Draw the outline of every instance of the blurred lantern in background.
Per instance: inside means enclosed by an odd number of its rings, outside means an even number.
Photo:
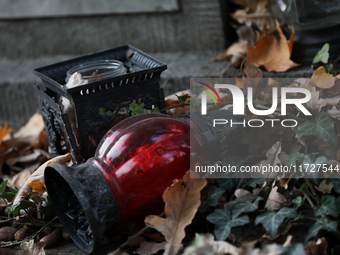
[[[339,17],[340,13],[340,0],[272,0],[274,14],[288,24],[291,30],[293,26],[296,32],[292,56],[292,60],[300,63],[311,64],[314,57],[319,49],[320,50],[325,43],[329,43],[331,47],[329,52],[331,57],[335,58],[340,55],[340,34],[337,32],[340,27],[340,21]]]

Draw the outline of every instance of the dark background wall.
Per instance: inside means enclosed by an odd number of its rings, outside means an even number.
[[[166,12],[162,11],[151,11],[147,13],[124,13],[81,15],[76,15],[52,17],[9,18],[0,20],[0,56],[10,58],[32,58],[41,56],[64,55],[81,55],[129,43],[147,52],[174,52],[187,51],[191,52],[208,51],[222,51],[231,39],[226,36],[228,0],[208,0],[180,0],[177,4],[179,9]],[[140,0],[141,5],[143,0]]]

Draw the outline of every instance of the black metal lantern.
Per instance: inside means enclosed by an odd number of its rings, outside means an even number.
[[[36,69],[32,72],[42,79],[43,87],[34,86],[35,91],[45,126],[53,156],[71,152],[74,163],[78,164],[93,156],[97,145],[105,134],[112,126],[130,115],[128,107],[132,102],[143,103],[147,110],[158,106],[160,110],[165,107],[164,94],[163,89],[159,87],[160,75],[168,66],[143,52],[129,45],[123,46],[83,56]],[[117,60],[123,63],[126,73],[92,82],[72,88],[66,88],[65,81],[68,71],[78,65],[96,61],[107,61],[109,60]],[[61,110],[60,98],[65,97],[74,104],[75,114],[79,137],[74,134],[69,116]]]
[[[292,60],[300,63],[311,64],[313,59],[316,54],[326,42],[331,45],[329,52],[331,56],[338,56],[340,53],[340,35],[338,31],[340,27],[340,21],[339,17],[340,13],[340,0],[272,0],[275,15],[282,19],[289,25],[294,27],[296,33],[294,41],[294,45],[292,53]]]

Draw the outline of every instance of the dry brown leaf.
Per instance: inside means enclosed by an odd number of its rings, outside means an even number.
[[[320,88],[323,89],[329,89],[333,87],[335,83],[336,78],[331,74],[327,73],[325,68],[326,67],[320,66],[314,73],[311,80],[308,82],[312,85],[310,86],[315,86]]]
[[[326,180],[323,180],[318,187],[314,187],[318,190],[324,194],[326,193],[330,193],[333,187],[333,185],[334,184],[330,183],[328,185]]]
[[[241,24],[245,24],[250,27],[254,24],[257,26],[260,31],[269,30],[275,27],[275,21],[272,15],[269,11],[268,5],[268,1],[252,1],[256,2],[251,5],[246,6],[246,9],[242,9],[238,10],[232,14],[232,18],[236,20]]]
[[[241,41],[245,43],[246,43],[252,47],[254,47],[256,42],[257,35],[253,27],[245,24],[238,27],[237,26],[236,32],[239,39]],[[243,57],[244,57],[247,55],[245,54]],[[246,52],[247,54],[247,51]]]
[[[278,157],[281,162],[286,165],[288,165],[289,160],[290,162],[290,158],[289,156],[286,152],[282,151],[279,155],[279,157]]]
[[[336,79],[334,85],[334,86],[329,89],[326,90],[328,91],[324,91],[328,94],[335,95],[339,95],[340,93],[340,81],[339,77],[336,77]]]
[[[283,207],[283,206],[287,201],[284,195],[283,195],[277,191],[278,189],[278,187],[276,186],[274,187],[273,187],[270,193],[265,206],[268,210],[272,210],[273,211],[278,210]]]
[[[196,252],[199,248],[199,254],[222,254],[235,255],[239,255],[240,249],[227,242],[223,241],[216,241],[215,242],[214,237],[211,233],[207,233],[204,237],[203,243],[201,247],[196,247],[190,246],[185,249],[182,255],[186,255],[197,254]],[[196,234],[196,238],[200,235]]]
[[[340,110],[338,110],[334,105],[333,108],[330,110],[328,110],[328,114],[332,117],[336,119],[339,119],[340,121]]]
[[[12,188],[19,189],[24,185],[26,181],[31,175],[32,174],[30,170],[25,169],[25,170],[20,171],[19,173],[14,176],[9,186],[10,187]]]
[[[287,236],[286,240],[283,245],[283,247],[288,247],[292,245],[292,241],[293,237],[294,236],[291,235]]]
[[[45,250],[44,252],[45,243],[39,243],[35,244],[33,239],[32,239],[28,242],[24,242],[20,244],[20,246],[23,251],[23,255],[46,255]]]
[[[340,95],[337,95],[337,96],[325,98],[324,100],[326,101],[328,107],[329,106],[334,106],[340,102]]]
[[[296,174],[297,173],[293,173],[289,175],[289,178],[282,178],[280,181],[280,186],[286,188],[284,189],[288,189],[289,186],[288,185],[290,181]]]
[[[40,113],[35,113],[29,120],[26,125],[20,128],[14,135],[15,138],[26,136],[34,136],[39,137],[39,136],[43,129],[44,131],[44,125],[42,117]]]
[[[44,181],[44,174],[46,166],[50,164],[56,163],[60,164],[65,165],[70,158],[72,154],[68,153],[67,154],[58,156],[50,160],[49,160],[39,167],[26,181],[20,190],[19,190],[14,199],[14,200],[9,204],[13,206],[20,202],[20,200],[24,198],[24,192],[31,193],[31,188],[29,185],[31,182]]]
[[[261,190],[260,188],[257,188],[253,189],[252,193],[246,190],[242,189],[238,189],[235,191],[235,195],[236,199],[225,204],[225,209],[228,209],[226,210],[231,211],[238,202],[242,202],[248,199],[250,199],[253,201],[255,201],[257,197],[258,197]]]
[[[315,87],[312,87],[311,90],[311,98],[306,104],[308,108],[312,110],[314,114],[315,114],[321,111],[321,108],[325,106],[326,105],[326,101],[324,99],[320,98],[319,97],[319,92],[318,90],[317,92]]]
[[[33,150],[32,153],[24,155],[19,155],[14,157],[10,157],[6,160],[6,164],[10,166],[12,166],[16,164],[17,163],[27,163],[36,161],[41,155],[41,152],[38,150]]]
[[[265,167],[274,166],[275,166],[281,162],[279,158],[279,154],[281,153],[281,142],[279,141],[272,146],[266,154],[267,159],[266,160],[262,160],[260,163],[256,164],[259,168],[263,169],[264,172],[265,168]],[[275,177],[276,173],[272,173],[268,171],[268,175],[266,175],[266,177],[271,178]],[[252,177],[255,177],[255,175],[253,176],[252,174]],[[263,175],[262,171],[261,174],[262,175]]]
[[[306,253],[306,255],[328,255],[327,251],[326,253],[327,246],[327,242],[325,238],[323,237],[324,238],[319,238],[316,243],[314,242],[311,243],[304,247],[304,249]]]
[[[31,187],[34,191],[41,193],[43,193],[47,191],[46,187],[45,186],[45,182],[43,181],[34,181],[36,182],[31,182],[28,184],[30,188]]]
[[[229,46],[227,50],[225,50],[225,53],[212,59],[212,61],[220,61],[227,60],[236,55],[241,56],[245,55],[247,51],[246,46],[244,42],[236,42]]]
[[[245,8],[250,8],[248,9],[252,12],[255,11],[258,7],[260,5],[262,7],[270,4],[270,1],[266,0],[255,0],[257,1],[251,0],[231,0],[231,2],[232,2],[239,5],[243,6]]]
[[[7,128],[7,123],[5,123],[4,127],[0,128],[0,144],[1,142],[6,136],[12,132],[12,127]]]
[[[255,66],[246,62],[244,70],[246,74],[248,79],[244,79],[243,82],[243,92],[246,97],[247,95],[247,89],[248,87],[252,87],[253,89],[253,97],[256,98],[257,98],[258,90],[258,85],[260,81],[263,77],[263,73],[262,70]]]
[[[280,27],[278,21],[276,21],[276,28],[278,33],[280,37],[280,40],[277,39],[276,35],[272,34],[268,34],[266,37],[266,32],[262,32],[259,36],[259,38],[265,37],[256,44],[254,48],[253,48],[248,45],[247,46],[248,53],[247,58],[248,63],[255,65],[256,67],[263,66],[269,71],[284,72],[293,67],[299,66],[299,64],[294,63],[290,58],[291,54],[290,49],[291,46],[289,45],[287,40]],[[293,42],[294,34],[293,32],[290,41]]]
[[[264,246],[265,247],[261,249],[259,248],[254,248],[254,243],[253,245],[243,246],[241,252],[238,254],[247,255],[280,255],[282,254],[282,250],[278,244],[272,244]]]
[[[134,254],[145,255],[151,255],[156,253],[161,250],[164,250],[166,245],[166,242],[159,243],[149,242],[145,242],[141,244],[139,249],[138,250],[133,252]]]
[[[163,200],[165,203],[165,212],[166,218],[162,218],[158,216],[152,215],[147,216],[145,220],[146,225],[156,229],[163,234],[168,243],[164,254],[177,254],[182,247],[182,241],[185,236],[185,227],[189,225],[194,217],[200,204],[200,192],[206,185],[207,181],[204,179],[190,179],[190,171],[182,178],[184,179],[177,182],[165,190],[163,194]],[[183,185],[187,183],[188,189]]]
[[[149,232],[144,232],[142,235],[147,238],[157,242],[164,242],[165,240],[164,236],[162,235],[158,232],[153,233]]]

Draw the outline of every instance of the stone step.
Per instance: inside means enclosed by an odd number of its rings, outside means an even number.
[[[0,58],[0,68],[1,72],[0,83],[0,93],[1,97],[0,110],[0,127],[6,123],[15,130],[19,129],[38,109],[37,101],[34,94],[32,84],[42,83],[39,78],[33,75],[33,69],[72,58],[74,56],[57,56],[53,57],[44,57],[33,59],[10,59]],[[190,78],[197,77],[206,77],[217,78],[221,76],[221,72],[228,66],[229,62],[225,61],[221,62],[211,62],[210,59],[222,53],[220,52],[207,52],[187,53],[180,52],[176,53],[149,53],[150,55],[167,64],[168,69],[162,73],[161,80],[161,86],[164,88],[165,96],[173,93],[177,91],[188,89],[190,84]],[[310,67],[300,67],[284,73],[274,73],[264,72],[264,77],[311,77],[313,72]],[[230,68],[224,77],[241,77],[244,72],[234,68]]]

